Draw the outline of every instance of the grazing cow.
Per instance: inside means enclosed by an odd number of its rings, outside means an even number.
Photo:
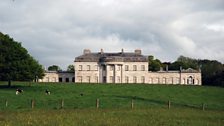
[[[45,92],[46,95],[50,95],[50,91],[46,89]]]
[[[23,93],[23,90],[21,89],[16,89],[16,95],[21,94],[19,93]]]

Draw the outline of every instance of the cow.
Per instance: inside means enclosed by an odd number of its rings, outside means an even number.
[[[16,89],[16,95],[21,94],[19,93],[23,93],[23,90],[21,89]]]
[[[50,91],[46,89],[45,92],[46,95],[50,95]]]

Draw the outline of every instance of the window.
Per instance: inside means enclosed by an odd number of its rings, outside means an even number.
[[[87,81],[89,84],[91,80],[89,79],[91,79],[90,76],[87,76]]]
[[[133,78],[133,83],[137,83],[137,77],[135,75]]]
[[[125,83],[129,83],[129,77],[127,76],[125,76]]]
[[[129,66],[127,65],[125,65],[125,71],[128,71],[129,70]]]
[[[62,78],[60,76],[59,78],[59,82],[62,82]]]
[[[90,71],[90,65],[87,65],[87,71]]]
[[[113,83],[114,83],[114,77],[112,76],[110,76],[110,82]]]
[[[107,81],[107,79],[105,75],[103,78],[103,83],[106,83]]]
[[[144,83],[145,83],[145,77],[143,75],[141,78],[141,82]]]
[[[98,76],[95,76],[95,82],[98,83]]]
[[[72,82],[75,82],[75,77],[72,77]]]
[[[141,65],[141,70],[144,71],[145,71],[145,65]]]
[[[133,65],[133,71],[137,71],[137,66],[135,65]]]
[[[117,76],[117,83],[120,83],[120,76]]]
[[[69,78],[66,78],[66,82],[69,82]]]
[[[106,65],[101,66],[103,67],[103,71],[106,71]]]
[[[82,71],[82,65],[79,65],[79,69],[77,70]]]

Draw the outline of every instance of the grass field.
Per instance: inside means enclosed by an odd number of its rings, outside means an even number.
[[[167,85],[156,85],[134,84],[82,84],[62,83],[58,84],[50,83],[32,83],[29,87],[29,83],[21,82],[14,82],[12,88],[7,88],[5,83],[1,82],[0,87],[0,125],[70,125],[117,125],[170,125],[174,126],[175,125],[224,125],[224,88],[217,87],[195,86]],[[19,95],[15,95],[16,88],[20,88],[24,90],[24,93]],[[31,99],[35,99],[35,108],[31,110]],[[96,101],[97,97],[100,101],[100,106],[98,110],[96,108]],[[171,108],[167,110],[167,101],[171,100]],[[45,89],[51,90],[51,95],[45,95]],[[64,99],[64,109],[60,109],[61,105],[61,99]],[[131,109],[131,102],[133,98],[134,104],[134,109]],[[205,111],[202,110],[202,103],[205,103]],[[6,108],[5,101],[7,98],[8,104]]]
[[[41,110],[39,109],[22,111],[6,111],[0,112],[0,125],[15,126],[27,126],[25,125],[34,126],[223,126],[224,122],[224,111],[203,111],[195,109],[183,108],[164,109],[164,108],[150,108],[146,109],[98,109],[100,110],[92,109],[76,109],[46,110]]]

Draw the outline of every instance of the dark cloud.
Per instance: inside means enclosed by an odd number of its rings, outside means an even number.
[[[14,2],[10,0],[1,1],[0,8],[0,27],[1,31],[10,35],[16,40],[21,42],[40,63],[46,66],[54,64],[61,65],[64,69],[69,64],[73,63],[75,57],[81,54],[84,48],[88,48],[94,51],[99,51],[102,47],[106,51],[120,51],[122,47],[126,51],[132,51],[137,48],[142,48],[144,55],[152,55],[165,61],[174,61],[179,55],[183,55],[198,58],[204,58],[215,59],[224,62],[224,53],[223,49],[224,45],[224,4],[223,0],[171,0],[167,1],[159,0],[75,0],[59,0],[55,1],[51,0],[15,0]]]

